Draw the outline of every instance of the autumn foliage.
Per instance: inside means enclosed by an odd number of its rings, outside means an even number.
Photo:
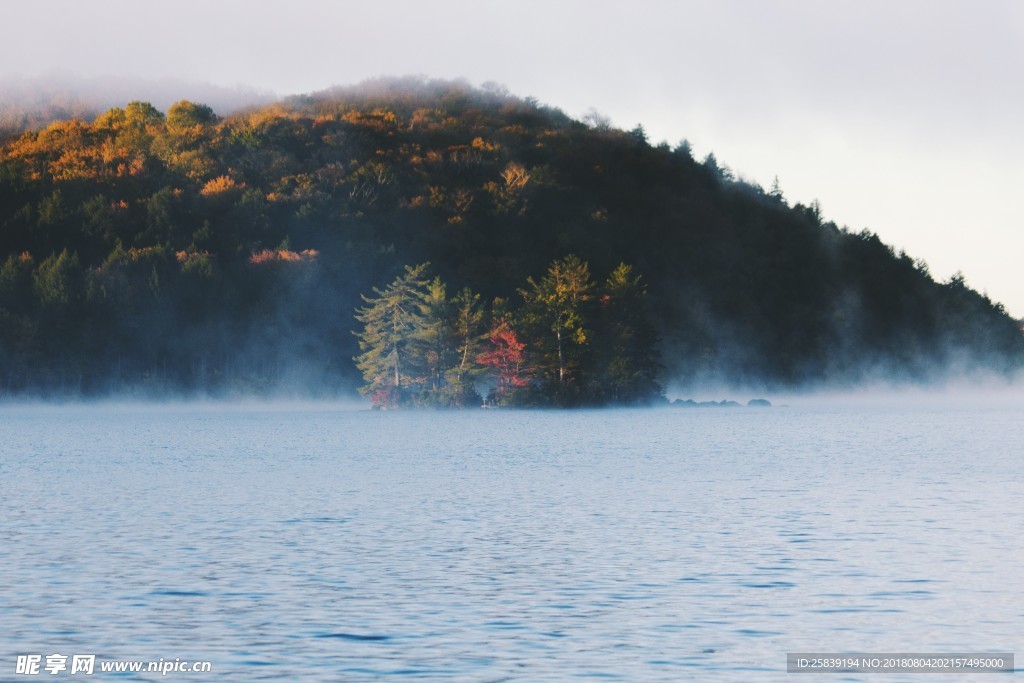
[[[515,331],[507,321],[501,320],[494,325],[489,333],[489,350],[479,355],[475,361],[493,372],[496,382],[495,393],[500,401],[511,394],[514,390],[528,385],[528,380],[523,374],[526,357],[524,353],[525,343],[519,341]]]

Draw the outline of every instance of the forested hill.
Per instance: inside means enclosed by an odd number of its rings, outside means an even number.
[[[452,293],[467,287],[479,295],[485,315],[518,307],[528,278],[541,278],[554,260],[574,255],[600,280],[626,262],[647,288],[644,315],[657,334],[661,385],[717,380],[787,386],[803,383],[834,385],[888,377],[913,381],[964,371],[1014,371],[1024,358],[1024,336],[1001,306],[972,290],[959,278],[937,284],[924,264],[891,249],[870,232],[850,232],[823,220],[816,207],[790,206],[781,194],[739,181],[712,157],[695,161],[688,146],[651,145],[640,127],[629,132],[573,120],[558,110],[495,89],[473,89],[460,83],[382,81],[298,98],[222,119],[202,103],[178,102],[164,113],[137,101],[90,121],[71,120],[7,138],[0,149],[0,392],[101,394],[130,391],[346,393],[362,384],[355,312],[375,287],[383,288],[410,266],[427,262]]]

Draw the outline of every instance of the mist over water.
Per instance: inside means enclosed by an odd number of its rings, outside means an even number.
[[[309,404],[0,406],[0,471],[2,475],[0,643],[6,667],[17,653],[96,653],[100,659],[210,659],[217,680],[548,680],[607,677],[629,680],[785,680],[786,651],[1021,651],[1018,546],[1024,466],[1018,454],[1024,431],[1021,406],[892,403],[861,405],[799,403],[788,408],[715,410],[490,411],[385,413]]]

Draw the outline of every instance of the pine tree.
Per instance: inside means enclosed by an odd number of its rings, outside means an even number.
[[[422,379],[423,389],[420,401],[427,403],[443,403],[441,396],[446,387],[446,371],[450,368],[453,361],[454,350],[450,333],[449,304],[447,297],[446,286],[439,277],[435,277],[420,295],[416,307],[418,315],[412,335],[408,365],[415,374]]]
[[[425,263],[414,267],[406,265],[404,274],[399,276],[384,291],[374,287],[375,297],[362,297],[366,305],[356,311],[356,319],[364,326],[356,333],[362,353],[354,359],[367,384],[360,391],[364,394],[370,394],[374,407],[393,407],[409,403],[412,385],[422,382],[422,377],[416,374],[413,348],[416,343],[416,336],[423,326],[423,314],[420,307],[425,295],[428,281],[425,276],[429,264]]]
[[[659,369],[656,332],[651,322],[646,303],[647,290],[639,275],[635,275],[631,266],[621,262],[606,280],[600,301],[601,305],[598,351],[596,358],[597,391],[603,395],[604,402],[619,404],[647,404],[662,393],[656,378]]]
[[[488,336],[483,327],[484,312],[479,303],[481,297],[465,287],[450,302],[450,330],[456,356],[452,367],[447,371],[446,376],[453,405],[463,406],[478,402],[480,397],[474,386],[474,379],[483,372],[477,360],[484,347],[484,341]]]

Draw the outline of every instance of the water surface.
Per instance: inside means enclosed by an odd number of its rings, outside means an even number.
[[[1024,657],[1024,558],[1020,540],[1024,522],[1024,413],[1020,409],[886,408],[858,407],[561,412],[379,413],[321,408],[127,407],[0,408],[0,679],[13,678],[15,654],[94,653],[100,658],[212,660],[214,675],[168,676],[198,680],[371,680],[538,681],[610,678],[629,681],[784,680],[786,651],[1015,651]],[[878,680],[877,676],[834,675],[831,680]]]

